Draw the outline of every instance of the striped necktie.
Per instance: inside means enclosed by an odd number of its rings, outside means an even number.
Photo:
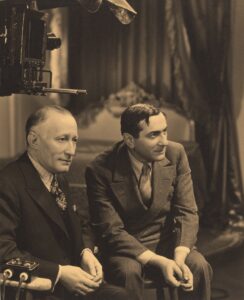
[[[61,211],[65,211],[67,207],[67,201],[65,195],[61,189],[60,188],[57,180],[57,176],[55,174],[51,183],[50,192],[55,198],[56,202],[58,206],[61,210]]]

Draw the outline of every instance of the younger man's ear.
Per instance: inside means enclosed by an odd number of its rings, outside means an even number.
[[[123,133],[123,139],[125,143],[130,149],[134,149],[134,138],[131,134],[127,133]]]
[[[33,148],[36,148],[38,145],[38,136],[34,131],[30,131],[27,138],[28,145]]]

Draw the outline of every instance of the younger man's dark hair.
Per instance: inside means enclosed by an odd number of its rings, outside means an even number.
[[[161,113],[160,109],[153,106],[154,105],[140,103],[138,104],[132,105],[125,109],[121,116],[121,134],[126,133],[127,133],[131,134],[134,138],[138,138],[139,134],[142,129],[140,125],[140,123],[143,119],[148,125],[149,123],[149,117],[160,114]]]

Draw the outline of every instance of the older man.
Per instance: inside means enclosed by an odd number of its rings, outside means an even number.
[[[122,299],[129,299],[124,290],[103,283],[103,277],[102,266],[93,254],[92,233],[86,228],[81,228],[81,223],[76,212],[75,206],[70,197],[67,183],[62,174],[69,170],[76,148],[78,137],[76,121],[69,111],[59,106],[45,106],[31,115],[27,121],[26,128],[27,151],[17,160],[11,163],[0,172],[0,258],[1,264],[13,258],[28,259],[40,263],[35,275],[48,278],[52,281],[52,293],[33,293],[34,299],[75,299],[86,299],[86,296],[104,300],[117,298]]]
[[[156,279],[159,285],[165,282],[174,287],[179,287],[180,299],[205,300],[210,300],[210,288],[211,268],[202,255],[194,247],[196,241],[198,228],[198,214],[194,196],[190,170],[186,154],[182,145],[167,140],[167,121],[165,115],[158,109],[150,105],[139,104],[128,107],[121,116],[121,132],[123,136],[123,141],[118,143],[111,149],[97,157],[86,170],[87,185],[93,225],[97,232],[101,247],[105,256],[110,281],[126,288],[136,300],[142,299],[144,273]]]

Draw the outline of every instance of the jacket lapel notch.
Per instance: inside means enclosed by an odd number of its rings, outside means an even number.
[[[123,142],[118,149],[113,174],[113,180],[111,184],[112,189],[118,200],[121,204],[126,210],[133,205],[137,205],[138,209],[147,210],[143,204],[140,199],[140,195],[138,193],[137,184],[135,181],[133,172],[128,153],[126,145]],[[137,201],[131,201],[131,199],[137,199]]]

